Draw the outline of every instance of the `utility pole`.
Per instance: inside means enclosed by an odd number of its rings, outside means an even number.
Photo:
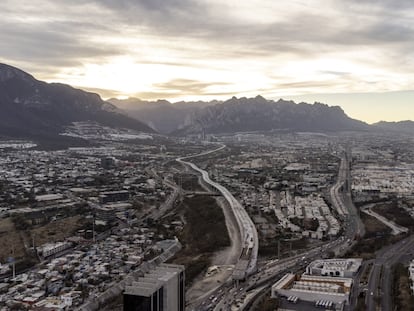
[[[278,257],[279,261],[281,258],[280,254],[281,248],[281,244],[279,239],[278,241]]]
[[[14,280],[16,276],[15,265],[15,254],[14,243],[12,246],[12,254],[13,258],[12,256],[13,264],[12,268],[13,270],[13,278]]]
[[[95,227],[95,214],[93,214],[93,242],[96,243]]]

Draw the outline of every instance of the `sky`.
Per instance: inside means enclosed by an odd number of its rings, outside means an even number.
[[[351,116],[371,123],[381,120],[395,121],[414,118],[414,0],[251,0],[247,1],[229,0],[1,0],[0,5],[0,62],[18,67],[45,81],[65,83],[98,93],[104,98],[138,97],[142,99],[197,100],[226,99],[233,96],[253,97],[259,94],[269,99],[291,99],[308,102],[317,101],[340,106]]]

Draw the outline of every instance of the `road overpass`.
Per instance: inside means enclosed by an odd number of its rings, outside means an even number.
[[[225,148],[225,145],[221,145],[219,148],[194,155],[178,158],[177,161],[200,173],[204,182],[216,189],[220,192],[229,204],[232,211],[237,222],[242,243],[242,251],[233,273],[233,280],[242,280],[256,271],[259,241],[258,240],[258,234],[255,226],[253,222],[242,205],[240,203],[228,190],[228,189],[210,179],[208,172],[200,168],[187,160],[198,157],[204,156],[221,150]]]

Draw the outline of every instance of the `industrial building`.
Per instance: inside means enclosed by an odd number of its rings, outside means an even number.
[[[185,279],[184,266],[167,264],[162,264],[151,270],[137,280],[125,287],[124,294],[124,311],[161,311],[165,310],[172,311],[185,311]]]
[[[414,261],[413,259],[410,263],[409,268],[408,266],[410,278],[411,284],[410,288],[411,288],[412,293],[414,296]]]
[[[342,305],[348,303],[352,285],[354,280],[350,278],[316,276],[287,274],[272,286],[271,294],[272,298],[283,297],[292,297],[297,301],[304,301],[317,303],[319,301],[323,301],[330,302],[335,305]]]
[[[288,301],[294,301],[296,304],[299,301],[314,303],[316,307],[327,307],[342,306],[348,303],[353,282],[353,278],[357,275],[362,263],[362,259],[355,258],[349,259],[337,259],[315,260],[308,265],[303,275],[287,274],[272,286],[272,290],[271,294],[273,298],[280,297],[288,298]]]
[[[362,263],[362,259],[356,258],[350,259],[336,259],[318,260],[314,261],[307,266],[305,274],[309,275],[318,276],[323,276],[340,277],[351,278],[355,276],[359,270]]]
[[[56,243],[47,243],[37,248],[37,250],[38,254],[44,258],[51,256],[63,251],[72,247],[72,243],[68,242],[58,242]]]

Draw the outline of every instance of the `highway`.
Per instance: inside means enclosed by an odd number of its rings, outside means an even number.
[[[342,236],[321,246],[309,250],[297,255],[280,260],[272,260],[263,265],[256,271],[258,242],[251,245],[251,234],[253,233],[253,242],[257,241],[257,232],[250,218],[245,211],[233,196],[222,186],[214,182],[208,177],[208,173],[198,167],[192,163],[184,160],[222,150],[223,146],[219,148],[199,155],[176,159],[177,161],[184,164],[201,173],[204,180],[206,182],[219,191],[231,205],[235,215],[238,219],[239,228],[244,228],[241,233],[245,247],[251,247],[255,252],[255,256],[251,258],[251,263],[248,267],[245,280],[241,283],[236,285],[230,281],[226,282],[210,293],[208,298],[204,300],[197,310],[213,310],[217,311],[232,310],[248,310],[254,301],[266,291],[282,276],[288,272],[295,272],[306,267],[307,264],[311,261],[325,256],[332,251],[338,254],[344,253],[353,246],[355,236],[364,234],[365,230],[358,213],[351,199],[350,187],[345,186],[350,184],[350,168],[347,154],[344,154],[341,162],[341,166],[338,175],[338,181],[331,190],[333,206],[341,216],[344,223],[344,231]]]
[[[312,260],[319,259],[332,251],[339,255],[343,254],[353,246],[355,235],[363,236],[365,232],[364,226],[355,207],[352,202],[350,188],[346,186],[351,184],[351,178],[349,161],[350,157],[350,152],[343,154],[338,175],[338,180],[331,190],[333,206],[341,216],[344,224],[344,231],[341,237],[324,245],[294,256],[281,260],[275,260],[260,268],[257,273],[246,280],[247,281],[234,291],[224,290],[218,300],[211,309],[216,311],[231,310],[229,304],[237,308],[233,310],[248,310],[253,301],[259,297],[263,291],[268,290],[275,281],[288,272],[293,272],[304,268]],[[262,290],[256,290],[260,286]],[[204,310],[211,310],[207,308]]]
[[[341,200],[340,201],[340,196],[339,194],[341,190],[345,187],[345,185],[347,178],[347,168],[348,170],[347,160],[345,156],[340,159],[342,160],[341,161],[338,176],[337,181],[334,186],[330,189],[330,193],[333,206],[335,207],[339,216],[343,217],[346,215],[348,215],[348,211]]]
[[[249,306],[265,291],[269,290],[272,285],[286,273],[291,272],[295,272],[305,268],[308,262],[322,258],[320,257],[337,247],[343,242],[343,237],[324,245],[291,257],[280,260],[274,260],[259,268],[255,274],[247,278],[239,287],[235,287],[231,284],[227,284],[219,290],[210,296],[210,300],[217,298],[216,303],[207,303],[199,310],[213,310],[217,311],[232,310],[230,306],[233,306],[233,310],[249,310]]]
[[[338,177],[338,181],[342,186],[337,189],[334,185],[335,190],[333,193],[332,201],[334,206],[337,210],[341,209],[344,214],[344,222],[345,226],[354,229],[354,231],[350,230],[344,230],[347,232],[346,237],[352,239],[364,236],[365,232],[364,225],[359,216],[359,213],[352,201],[351,190],[351,186],[352,182],[351,177],[350,163],[350,159],[352,159],[351,151],[349,150],[344,153],[341,159],[341,163],[339,172]],[[332,190],[331,193],[332,196]]]
[[[232,211],[237,222],[240,234],[240,241],[242,241],[242,251],[233,273],[233,278],[239,280],[243,279],[256,271],[259,241],[256,227],[244,208],[232,194],[223,186],[210,179],[208,172],[200,168],[193,163],[185,160],[203,156],[217,152],[225,148],[225,145],[222,145],[218,148],[198,154],[176,159],[180,163],[200,173],[204,182],[216,189],[220,192],[229,204]]]
[[[392,266],[399,262],[406,262],[413,258],[414,240],[414,236],[410,236],[402,240],[397,243],[384,248],[379,251],[373,265],[373,267],[369,276],[367,289],[366,302],[367,310],[372,311],[377,310],[377,302],[380,302],[381,310],[386,311],[393,311],[392,302],[391,284],[393,280],[392,275]]]
[[[160,182],[174,190],[168,197],[165,202],[160,205],[159,208],[154,209],[147,215],[139,221],[140,224],[144,223],[144,220],[150,218],[154,220],[157,220],[167,213],[170,210],[174,207],[174,203],[178,200],[183,191],[173,180],[169,181],[167,177],[163,179],[156,173],[154,169],[147,169],[146,171],[149,175],[153,177],[159,182]]]

